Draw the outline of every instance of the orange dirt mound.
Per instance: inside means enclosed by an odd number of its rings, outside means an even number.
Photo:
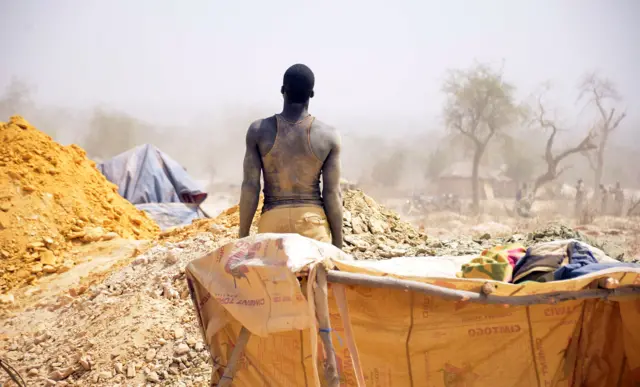
[[[160,230],[155,222],[119,195],[116,186],[108,181],[95,167],[95,163],[87,158],[85,151],[76,145],[62,146],[18,116],[13,116],[8,123],[0,123],[0,190],[0,293],[6,292],[13,287],[32,282],[42,275],[68,270],[74,263],[68,252],[73,245],[118,237],[140,239],[154,238]]]

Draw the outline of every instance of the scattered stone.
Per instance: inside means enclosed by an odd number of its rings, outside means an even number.
[[[44,342],[51,337],[48,333],[47,334],[46,332],[41,335],[37,336],[34,340],[34,344],[36,345],[40,344]]]
[[[158,374],[154,371],[152,371],[147,375],[146,380],[147,380],[153,383],[160,383],[161,381]]]
[[[74,372],[73,367],[67,367],[67,368],[55,370],[48,375],[48,378],[52,380],[57,381],[65,379]]]
[[[83,369],[87,371],[91,370],[91,360],[88,356],[84,356],[79,359],[79,362]]]
[[[149,263],[149,259],[145,256],[139,256],[141,257],[137,257],[132,263],[134,265],[145,265]]]
[[[7,305],[11,305],[15,303],[15,298],[13,294],[0,294],[0,304]]]
[[[36,263],[38,264],[34,264],[31,268],[31,273],[35,274],[39,273],[43,271],[43,265],[40,263]]]
[[[136,375],[136,370],[134,365],[133,364],[129,364],[127,367],[127,372],[126,374],[127,378],[134,378]]]
[[[107,380],[111,379],[113,375],[112,374],[110,371],[101,371],[99,374],[99,379],[102,380]]]
[[[156,354],[156,350],[154,349],[149,349],[146,354],[145,356],[145,360],[148,362],[150,362],[155,358]]]
[[[44,265],[49,265],[54,266],[57,264],[57,260],[52,251],[48,250],[46,250],[41,252],[40,257],[40,262]]]
[[[199,352],[203,350],[204,348],[204,344],[201,342],[197,342],[195,345],[194,349]]]
[[[171,250],[169,250],[165,258],[165,262],[169,265],[174,264],[178,262],[178,258],[175,253]]]
[[[183,355],[189,352],[190,350],[189,346],[187,344],[183,343],[180,343],[175,350],[175,353],[179,356]]]
[[[35,368],[31,368],[33,369],[29,369],[27,373],[27,376],[32,377],[39,375],[39,370]]]
[[[181,327],[175,327],[173,330],[174,338],[177,339],[184,337],[184,329]]]

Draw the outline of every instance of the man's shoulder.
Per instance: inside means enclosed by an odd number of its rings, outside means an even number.
[[[336,144],[340,144],[340,133],[335,127],[315,118],[313,124],[313,130],[316,130],[322,134],[322,136]]]
[[[262,118],[255,121],[251,123],[248,129],[247,133],[247,137],[255,141],[258,141],[265,136],[263,135],[266,133],[274,132],[276,127],[275,116],[270,117]]]
[[[276,120],[274,115],[265,118],[261,118],[252,122],[249,128],[249,131],[259,131],[265,129],[270,129],[276,125]]]

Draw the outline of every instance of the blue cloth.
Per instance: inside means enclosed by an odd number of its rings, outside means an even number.
[[[554,280],[566,280],[596,272],[601,270],[620,267],[631,267],[640,268],[640,264],[628,263],[598,263],[598,262],[587,245],[579,242],[571,242],[567,247],[567,252],[570,262],[556,270],[554,273]]]
[[[179,203],[147,203],[145,204],[138,204],[136,207],[146,212],[159,226],[163,230],[171,227],[191,224],[193,220],[199,218],[198,208],[196,205]]]
[[[133,204],[185,202],[199,204],[206,199],[207,195],[197,183],[191,178],[180,164],[151,144],[146,144],[134,148],[97,165],[98,170],[110,181],[118,186],[118,193]]]

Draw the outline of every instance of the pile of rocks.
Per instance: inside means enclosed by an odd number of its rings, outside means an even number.
[[[4,314],[0,328],[11,339],[0,342],[0,354],[25,377],[28,385],[64,386],[69,385],[144,385],[148,383],[177,386],[208,385],[211,372],[211,360],[200,330],[186,284],[184,268],[188,262],[214,250],[219,245],[209,234],[202,234],[190,240],[155,246],[135,259],[131,265],[110,275],[105,281],[98,285],[83,284],[73,288],[50,303],[43,302],[30,309],[14,315]],[[4,382],[5,375],[0,375],[0,385]]]
[[[360,190],[348,190],[343,195],[344,208],[343,223],[344,243],[343,250],[351,254],[357,259],[382,259],[405,256],[463,255],[478,253],[490,243],[486,240],[482,239],[475,241],[471,239],[453,240],[449,241],[431,239],[425,234],[408,223],[400,219],[399,215],[379,204]]]

